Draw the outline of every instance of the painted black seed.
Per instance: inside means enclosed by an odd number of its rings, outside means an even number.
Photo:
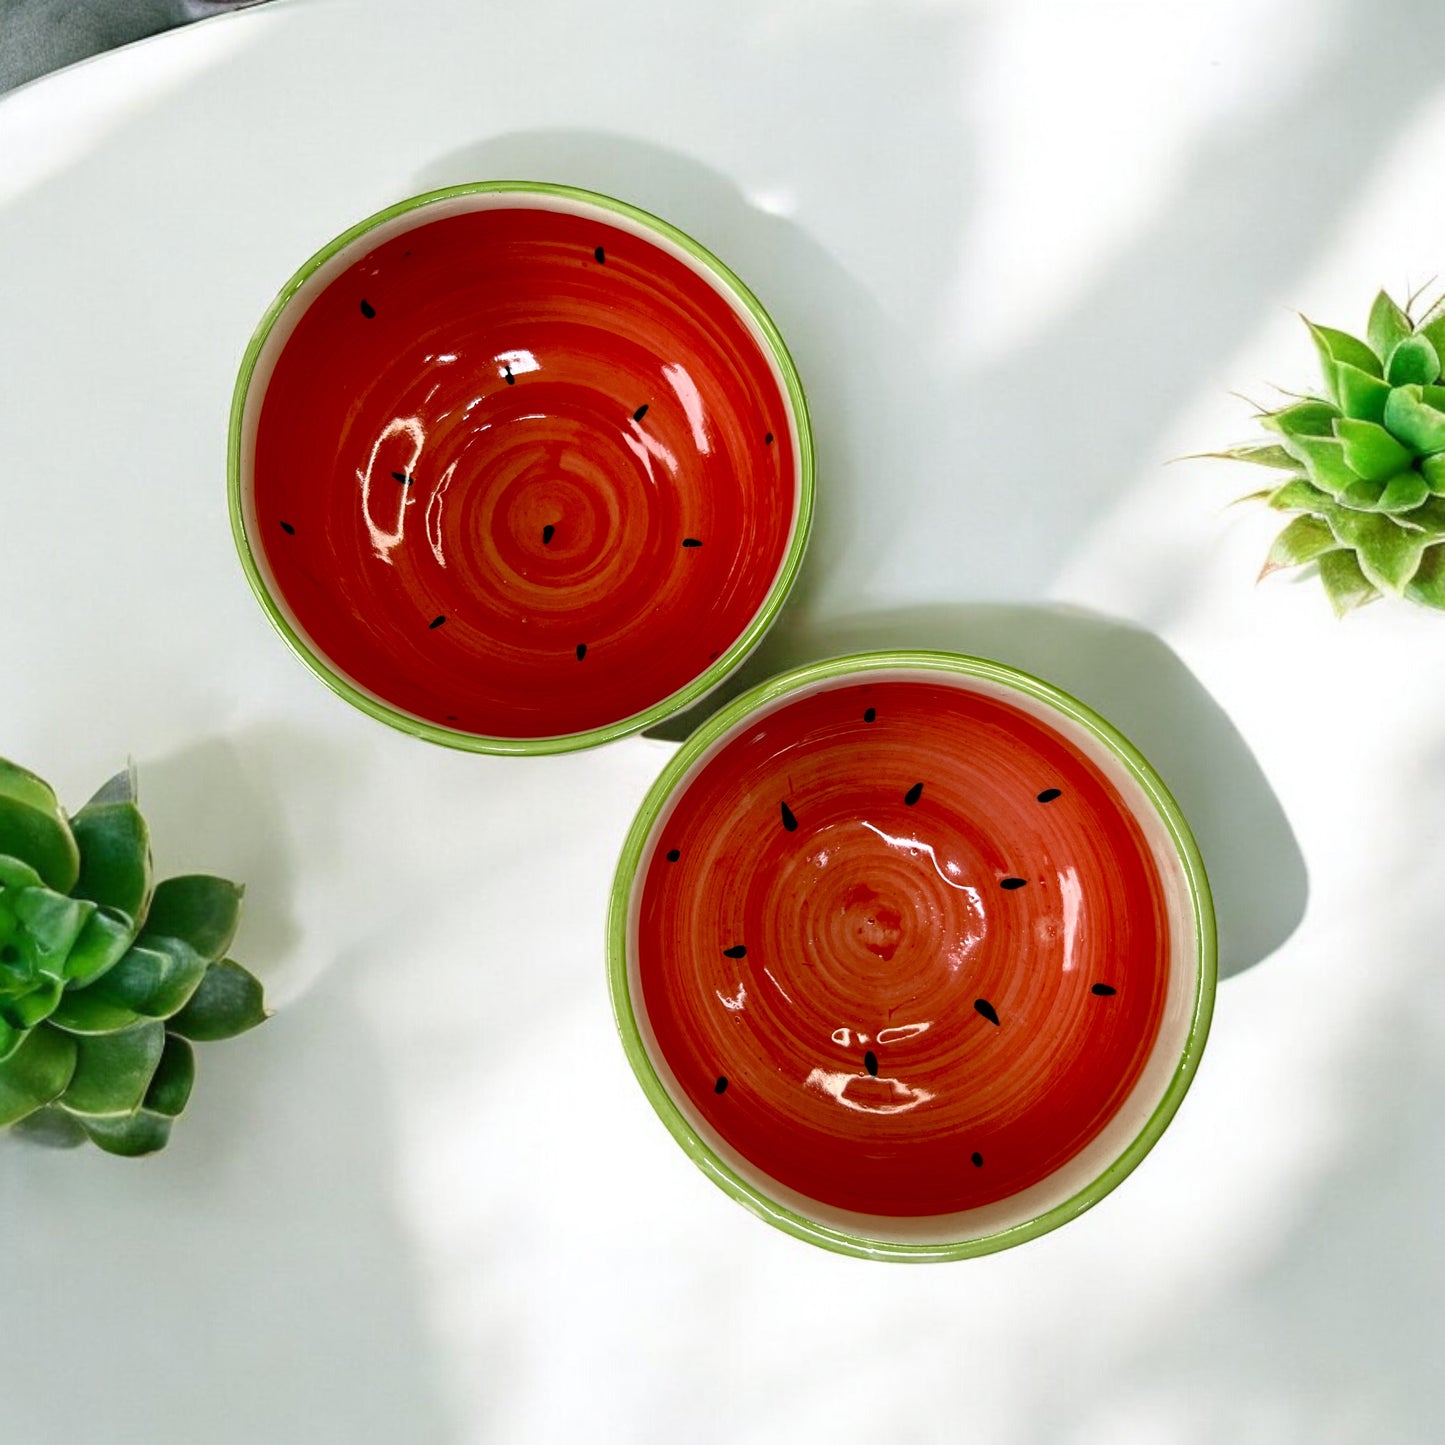
[[[1049,803],[1061,796],[1061,790],[1057,788],[1050,788],[1043,791],[1036,796],[1039,803]]]
[[[976,1152],[971,1153],[971,1161],[975,1167],[981,1167],[984,1163],[982,1153]]]
[[[723,1094],[726,1090],[728,1086],[728,1081],[725,1076],[721,1076],[716,1080],[715,1087],[715,1093],[719,1095]],[[600,249],[599,251],[599,259],[600,257]]]
[[[376,313],[375,309],[367,300],[363,299],[360,304],[360,309],[364,317],[370,319],[375,317]]]
[[[863,715],[863,720],[867,723],[871,723],[875,721],[876,717],[876,709],[870,706]]]
[[[633,417],[634,421],[641,422],[645,416],[649,408],[648,404],[643,404],[633,412]]]
[[[549,544],[555,534],[555,524],[545,524],[542,533],[542,541],[544,545]]]
[[[404,472],[394,471],[390,474],[394,480],[400,484],[410,484],[410,479]]]
[[[771,445],[774,439],[773,434],[770,432],[765,435],[765,445]]]
[[[906,793],[904,799],[905,803],[910,806],[915,805],[921,797],[923,790],[923,782],[917,782]]]
[[[975,999],[974,1007],[977,1012],[997,1027],[1000,1021],[997,1013],[993,1005],[985,999]]]
[[[578,661],[584,660],[587,650],[587,644],[583,643],[576,646],[576,656]]]
[[[700,539],[693,538],[689,537],[684,539],[682,545],[687,548],[701,547],[702,543]]]
[[[720,655],[720,651],[716,651],[716,650],[709,654],[709,662],[716,660]]]
[[[723,950],[724,956],[735,959],[739,959],[745,956],[747,951],[746,946],[740,944],[729,947]]]
[[[595,259],[599,263],[605,263],[605,251],[602,246],[598,246],[594,252]]]
[[[458,715],[446,715],[446,720],[450,722],[454,722],[458,720]]]
[[[1007,877],[1001,880],[1000,885],[1002,889],[1011,891],[1025,886],[1026,880],[1016,877]]]
[[[440,627],[445,623],[446,619],[445,615],[439,615],[428,624],[430,630]]]
[[[865,1053],[864,1060],[864,1065],[870,1076],[876,1077],[878,1072],[878,1061],[875,1053],[870,1050]]]
[[[665,853],[666,859],[670,862],[677,862],[680,858],[680,849],[674,848]]]
[[[504,369],[505,380],[508,385],[515,385],[515,378],[508,364]]]
[[[289,535],[295,535],[295,529],[293,525],[288,522],[282,521],[281,520],[280,525],[284,531]]]
[[[1117,991],[1115,987],[1105,984],[1099,983],[1092,986],[1091,991],[1093,994],[1101,996],[1111,996],[1115,995]]]
[[[788,832],[797,830],[797,821],[786,801],[780,803],[782,824]]]

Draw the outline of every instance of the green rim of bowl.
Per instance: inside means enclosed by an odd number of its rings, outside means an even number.
[[[609,986],[615,1021],[630,1065],[650,1103],[676,1141],[712,1181],[767,1222],[792,1235],[838,1253],[873,1259],[916,1262],[943,1261],[983,1255],[1025,1242],[1075,1218],[1107,1195],[1135,1168],[1163,1133],[1192,1082],[1207,1038],[1215,995],[1217,938],[1211,894],[1201,854],[1180,808],[1148,761],[1117,729],[1071,695],[1025,672],[992,661],[948,653],[899,651],[858,654],[819,662],[773,678],[736,699],[693,733],[669,762],[645,798],[625,841],[611,893],[607,935]],[[778,1203],[730,1169],[695,1132],[664,1087],[647,1054],[635,1017],[627,976],[627,930],[632,890],[648,835],[690,767],[710,745],[750,713],[814,682],[903,668],[969,676],[1005,685],[1047,704],[1076,723],[1109,749],[1143,788],[1164,823],[1184,869],[1192,907],[1197,947],[1194,1006],[1183,1050],[1166,1093],[1134,1139],[1098,1177],[1066,1201],[1036,1217],[990,1235],[953,1242],[904,1242],[872,1238],[820,1223]]]
[[[801,564],[811,528],[814,492],[814,448],[806,400],[797,369],[775,324],[751,290],[711,252],[675,226],[633,205],[599,193],[565,185],[526,181],[485,181],[438,189],[403,200],[361,221],[328,243],[297,270],[269,306],[250,340],[239,369],[230,412],[228,451],[228,495],[232,534],[247,581],[271,623],[297,657],[333,691],[365,713],[415,737],[461,750],[494,754],[543,755],[592,747],[637,732],[693,705],[735,669],[760,642],[787,597]],[[263,346],[279,318],[310,277],[333,256],[383,223],[441,201],[490,192],[542,196],[593,206],[613,213],[659,235],[683,251],[759,329],[784,382],[797,436],[798,513],[789,549],[764,603],[745,630],[721,656],[689,684],[641,712],[579,733],[532,738],[493,737],[454,730],[425,721],[373,697],[336,671],[290,624],[263,581],[244,523],[240,458],[243,415],[250,386]]]

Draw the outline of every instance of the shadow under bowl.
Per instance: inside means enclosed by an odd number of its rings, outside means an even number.
[[[323,248],[292,277],[263,318],[241,365],[230,418],[229,481],[233,533],[249,582],[281,636],[330,687],[369,714],[425,739],[481,752],[542,753],[588,746],[643,728],[698,700],[744,660],[780,607],[800,565],[812,515],[813,449],[801,384],[781,338],[759,302],[724,265],[677,229],[623,202],[574,188],[526,182],[485,182],[416,196],[365,220]]]
[[[939,1260],[981,1254],[1022,1242],[1074,1217],[1115,1187],[1158,1139],[1188,1088],[1208,1034],[1216,971],[1214,918],[1203,864],[1185,819],[1150,765],[1111,725],[1054,686],[1000,664],[940,652],[864,654],[803,667],[742,695],[685,742],[648,795],[629,833],[615,880],[609,924],[610,989],[621,1039],[643,1090],[675,1138],[718,1185],[777,1227],[837,1251],[876,1258]]]

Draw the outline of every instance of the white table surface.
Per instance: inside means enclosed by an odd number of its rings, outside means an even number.
[[[735,4],[280,0],[108,55],[0,98],[0,751],[51,777],[74,806],[133,753],[163,870],[213,869],[250,885],[238,955],[265,978],[278,1015],[254,1035],[205,1049],[194,1102],[167,1152],[143,1163],[1,1145],[0,1437],[39,1445],[630,1442],[696,1445],[967,1441],[1120,1445],[1441,1440],[1445,1034],[1445,619],[1379,604],[1340,626],[1314,586],[1252,582],[1276,520],[1227,503],[1254,479],[1221,463],[1166,461],[1249,436],[1249,408],[1228,393],[1310,384],[1313,353],[1293,311],[1357,327],[1380,283],[1404,293],[1445,268],[1445,10],[1427,0],[1220,0],[1177,6],[1049,0],[735,0]],[[752,284],[790,340],[820,438],[817,529],[797,595],[753,672],[866,644],[948,646],[1030,666],[1098,706],[1150,754],[1194,821],[1217,887],[1225,978],[1199,1080],[1154,1154],[1094,1212],[1020,1250],[944,1267],[881,1266],[830,1256],[770,1230],[714,1189],[675,1148],[636,1087],[612,1031],[601,932],[616,849],[670,742],[645,738],[540,761],[470,757],[417,743],[348,709],[286,653],[243,583],[225,518],[224,433],[235,365],[269,296],[320,242],[393,199],[448,182],[516,176],[572,182],[630,198],[696,234]]]

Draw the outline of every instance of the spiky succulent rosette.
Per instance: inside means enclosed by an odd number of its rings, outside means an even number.
[[[1445,342],[1445,303],[1438,303],[1417,323],[1382,290],[1371,309],[1365,339],[1305,320],[1320,355],[1325,394],[1303,397],[1258,418],[1279,440],[1234,448],[1223,455],[1276,469],[1283,476],[1272,486],[1254,495],[1281,512],[1295,514],[1273,543],[1260,576],[1285,568],[1306,567],[1316,570],[1338,615],[1387,593],[1431,607],[1445,609],[1445,385],[1441,385]]]
[[[232,1037],[266,1018],[261,985],[225,954],[238,925],[242,888],[221,878],[193,874],[153,884],[149,837],[130,772],[115,778],[70,819],[46,782],[0,758],[0,1124],[41,1142],[65,1146],[91,1141],[113,1155],[142,1155],[161,1149],[190,1097],[195,1069],[193,1043]]]

